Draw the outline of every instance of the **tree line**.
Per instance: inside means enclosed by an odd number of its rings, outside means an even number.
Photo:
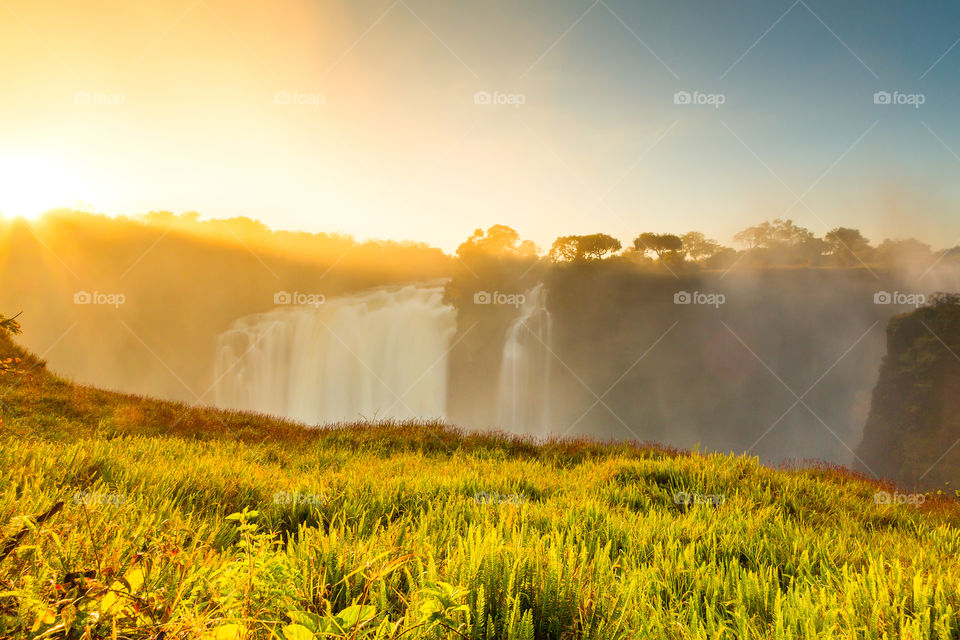
[[[613,259],[652,266],[658,265],[673,269],[693,265],[708,269],[726,269],[736,264],[747,267],[797,266],[822,267],[906,266],[913,264],[930,264],[941,259],[960,260],[960,246],[935,252],[930,245],[914,239],[886,239],[874,246],[857,228],[837,227],[820,237],[789,219],[778,219],[744,229],[733,236],[740,249],[725,246],[695,230],[682,234],[644,232],[637,235],[625,248],[619,239],[604,233],[560,236],[555,240],[545,257],[554,263],[579,263]],[[542,257],[539,249],[530,240],[522,240],[516,230],[504,225],[494,225],[485,231],[480,228],[457,249],[459,259],[484,256],[496,256],[523,259],[538,259]]]

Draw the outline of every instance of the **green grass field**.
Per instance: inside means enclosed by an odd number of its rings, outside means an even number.
[[[649,446],[568,441],[538,445],[505,436],[466,434],[434,424],[365,426],[313,431],[262,416],[198,409],[77,386],[49,374],[41,365],[0,337],[0,358],[21,356],[20,372],[0,376],[0,517],[4,526],[0,566],[0,636],[59,638],[498,638],[960,638],[960,511],[953,499],[926,495],[922,504],[876,504],[877,491],[895,491],[838,469],[773,470],[749,458],[690,454]]]

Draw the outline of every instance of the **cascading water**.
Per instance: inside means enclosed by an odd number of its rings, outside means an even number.
[[[442,286],[408,286],[400,288],[382,288],[356,295],[330,299],[316,307],[288,307],[241,318],[218,338],[215,372],[217,405],[224,407],[280,415],[312,424],[318,424],[365,419],[446,418],[447,376],[447,354],[455,329],[455,310],[443,302]]]
[[[516,433],[537,436],[546,436],[550,429],[550,372],[553,355],[550,351],[552,324],[551,316],[546,307],[547,290],[542,282],[526,292],[517,318],[508,328],[503,350],[498,396],[498,427]]]

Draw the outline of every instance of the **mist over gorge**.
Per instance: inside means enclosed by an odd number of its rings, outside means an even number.
[[[954,257],[889,266],[774,265],[758,250],[735,253],[700,239],[704,265],[677,259],[670,238],[647,237],[643,242],[661,242],[660,266],[641,249],[621,252],[610,237],[565,236],[546,257],[505,226],[469,238],[452,258],[423,244],[360,243],[343,236],[273,233],[250,221],[204,222],[156,213],[146,221],[61,213],[56,233],[15,222],[4,224],[5,269],[13,282],[31,282],[31,294],[8,288],[0,304],[23,311],[25,343],[46,357],[54,369],[76,380],[135,393],[285,416],[312,426],[362,420],[440,419],[468,429],[498,429],[535,438],[577,436],[606,440],[647,440],[684,448],[750,453],[770,462],[813,458],[852,466],[885,349],[884,330],[890,316],[912,309],[912,296],[960,288]],[[122,304],[77,303],[77,293],[123,296]],[[91,358],[87,344],[98,344],[99,357]],[[698,237],[684,236],[691,253]]]
[[[867,272],[804,269],[678,277],[596,265],[596,269],[560,268],[548,277],[548,306],[552,319],[550,391],[551,435],[657,441],[685,448],[700,445],[707,450],[750,452],[768,462],[811,459],[851,465],[870,406],[870,399],[885,348],[884,328],[889,317],[908,308],[874,303],[877,291],[899,291],[909,286],[915,276],[887,271],[875,278]],[[492,378],[499,363],[496,353],[468,335],[452,353],[451,418],[454,422],[496,426],[497,389],[483,380]],[[674,303],[676,292],[721,294],[725,301],[718,306]],[[459,320],[486,312],[469,309]]]
[[[380,288],[330,299],[311,306],[279,307],[275,311],[240,318],[217,338],[215,370],[215,403],[221,407],[254,411],[292,418],[307,424],[328,424],[359,419],[384,420],[446,419],[447,377],[447,354],[455,326],[455,310],[442,302],[443,287],[426,285]]]

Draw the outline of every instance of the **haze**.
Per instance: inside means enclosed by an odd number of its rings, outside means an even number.
[[[140,2],[7,0],[0,5],[0,87],[0,213],[30,217],[53,206],[71,206],[118,216],[161,209],[218,218],[246,215],[277,229],[347,232],[361,238],[417,239],[451,251],[475,228],[507,223],[545,249],[560,234],[604,231],[626,238],[638,231],[699,231],[728,244],[734,233],[760,220],[787,216],[821,235],[838,224],[859,228],[869,238],[914,236],[936,246],[951,246],[960,233],[957,215],[960,136],[955,126],[960,6],[949,2],[842,4],[823,2],[683,2],[570,1],[429,3],[422,0],[264,3],[190,0]],[[922,97],[922,104],[875,104],[877,92]],[[675,104],[674,95],[723,95],[722,104]],[[482,90],[505,104],[476,104]]]

